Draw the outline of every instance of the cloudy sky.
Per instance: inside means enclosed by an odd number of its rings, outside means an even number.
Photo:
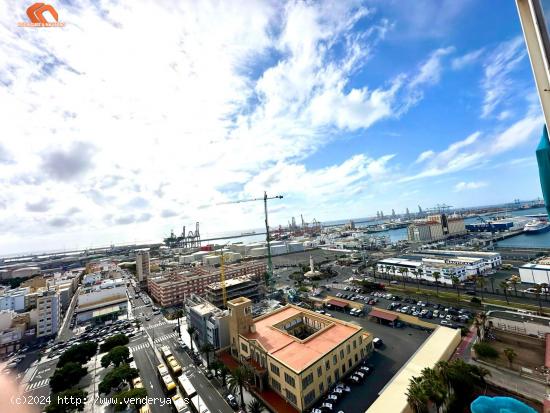
[[[3,0],[0,15],[0,254],[160,239],[171,230],[200,221],[202,233],[262,227],[262,203],[216,206],[220,202],[262,196],[264,190],[285,197],[270,204],[272,225],[285,224],[293,216],[322,221],[372,215],[378,210],[414,210],[444,202],[459,207],[534,198],[540,195],[534,151],[543,123],[514,1],[499,2],[498,13],[491,2],[443,0],[312,1],[86,1],[52,2],[65,28],[19,28],[16,23],[27,20],[24,3]]]

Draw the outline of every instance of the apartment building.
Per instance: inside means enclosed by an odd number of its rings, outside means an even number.
[[[0,310],[11,310],[19,312],[23,311],[29,307],[26,297],[30,292],[30,287],[21,287],[12,289],[5,287],[0,287]]]
[[[51,336],[57,334],[58,331],[61,325],[61,308],[59,294],[54,290],[40,291],[36,298],[36,307],[38,314],[36,329],[36,338]]]
[[[209,343],[215,348],[223,348],[229,346],[229,314],[227,310],[221,310],[204,299],[194,294],[186,299],[187,324],[196,328],[196,337],[201,344]]]
[[[229,279],[225,281],[226,301],[227,301],[240,297],[246,297],[256,302],[262,299],[264,295],[264,289],[261,283],[259,283],[257,279],[253,279],[247,276]],[[224,303],[223,290],[221,282],[216,282],[207,286],[205,294],[206,299],[216,307],[223,307]]]
[[[136,255],[136,271],[137,279],[141,282],[146,280],[150,276],[151,272],[150,252],[149,249],[140,249],[142,250],[137,250]]]
[[[220,268],[206,267],[199,266],[177,273],[169,273],[154,277],[148,278],[148,289],[152,297],[160,306],[165,307],[182,304],[186,297],[191,294],[204,295],[209,285],[220,281]],[[257,282],[262,282],[266,269],[266,264],[261,261],[251,261],[246,263],[226,265],[224,270],[225,274],[225,279],[229,280],[237,277],[248,276]]]
[[[300,412],[306,411],[334,385],[351,372],[358,363],[372,351],[372,336],[357,325],[341,321],[292,305],[288,305],[254,319],[252,317],[252,301],[243,297],[227,302],[230,315],[229,326],[231,355],[250,368],[253,373],[255,385],[262,390],[268,386]]]

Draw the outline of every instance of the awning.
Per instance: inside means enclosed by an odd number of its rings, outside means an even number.
[[[93,311],[92,316],[92,318],[94,318],[111,314],[121,311],[119,306],[111,306],[102,309]]]
[[[370,311],[368,315],[371,316],[381,319],[389,321],[394,321],[399,317],[396,315],[388,313],[375,309],[374,309]]]
[[[336,307],[345,308],[349,305],[348,304],[344,302],[332,299],[328,301],[328,305],[329,304]]]

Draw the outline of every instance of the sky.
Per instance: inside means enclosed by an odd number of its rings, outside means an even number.
[[[200,221],[202,235],[263,226],[263,203],[217,205],[234,200],[262,197],[264,192],[285,197],[269,203],[271,226],[285,225],[293,217],[322,221],[370,216],[380,210],[402,212],[441,203],[462,207],[538,198],[541,194],[534,151],[544,123],[514,1],[484,2],[470,0],[270,1],[52,1],[64,27],[18,27],[17,23],[28,21],[23,2],[0,0],[0,207],[0,254],[90,247],[115,243],[153,241]]]

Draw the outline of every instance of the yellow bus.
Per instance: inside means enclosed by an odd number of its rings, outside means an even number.
[[[167,363],[168,367],[173,375],[176,376],[180,375],[182,371],[181,365],[178,362],[173,355],[169,347],[167,346],[161,346],[160,351],[165,362]]]
[[[163,364],[159,364],[157,367],[158,375],[163,385],[163,390],[164,388],[165,393],[169,394],[175,392],[176,388],[177,387],[169,373],[167,367]]]

